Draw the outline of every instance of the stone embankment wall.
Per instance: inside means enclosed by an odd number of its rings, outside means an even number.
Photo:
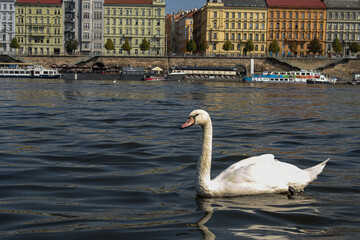
[[[238,67],[246,69],[247,76],[250,74],[250,63],[251,57],[243,58],[221,57],[148,57],[126,56],[16,56],[15,58],[24,62],[43,65],[48,67],[54,64],[60,65],[65,64],[71,66],[75,64],[84,64],[90,66],[96,63],[101,63],[105,65],[123,67],[125,66],[149,68],[158,66],[164,69],[168,69],[172,66],[190,66],[231,67]],[[313,58],[277,58],[266,57],[262,58],[255,58],[255,64],[254,68],[255,72],[270,71],[284,71],[304,69],[308,70],[315,69],[320,69],[323,73],[343,79],[350,80],[353,72],[360,72],[360,59],[343,59]]]

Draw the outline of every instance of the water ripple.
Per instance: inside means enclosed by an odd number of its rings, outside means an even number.
[[[354,239],[360,237],[359,201],[360,185],[359,173],[360,135],[360,104],[358,88],[346,86],[266,85],[253,85],[238,83],[204,83],[168,82],[150,83],[125,81],[114,84],[110,81],[80,81],[1,79],[0,100],[0,183],[0,239],[155,239],[298,239],[309,238]],[[330,161],[318,179],[305,189],[305,193],[290,198],[281,194],[208,199],[197,198],[193,186],[201,138],[200,129],[192,128],[182,131],[178,129],[193,108],[203,108],[210,112],[213,118],[214,130],[212,177],[233,163],[250,156],[271,152],[280,160],[294,164],[302,168],[310,167],[329,157]]]

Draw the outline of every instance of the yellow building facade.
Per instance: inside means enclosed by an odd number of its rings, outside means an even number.
[[[280,49],[280,54],[285,55],[298,55],[303,56],[309,53],[308,47],[310,43],[314,38],[318,39],[322,47],[322,53],[325,53],[326,9],[325,4],[320,0],[308,1],[299,5],[297,0],[288,0],[280,4],[275,0],[267,0],[268,6],[268,40],[267,45],[269,46],[274,40],[278,41]]]
[[[194,15],[194,38],[196,43],[206,41],[208,45],[208,49],[206,51],[206,55],[221,55],[226,54],[229,56],[239,56],[244,55],[244,48],[247,42],[250,40],[254,43],[254,50],[250,53],[259,55],[266,54],[267,28],[267,9],[265,1],[255,1],[252,5],[247,1],[236,1],[230,5],[228,1],[224,2],[217,0],[209,1],[205,6],[197,11]],[[231,48],[228,52],[223,49],[223,45],[228,39],[231,43]]]
[[[52,0],[54,1],[41,0],[33,1],[17,0],[15,4],[16,9],[15,12],[15,35],[21,47],[18,49],[18,53],[22,54],[37,55],[55,55],[64,54],[63,29],[63,9],[61,0]]]
[[[104,43],[106,43],[107,39],[111,39],[115,46],[115,50],[111,51],[104,50],[104,55],[128,55],[127,51],[123,51],[122,46],[126,39],[129,41],[131,48],[130,55],[140,56],[149,55],[156,56],[165,54],[165,0],[104,0]],[[150,50],[146,51],[143,51],[139,48],[144,38],[150,43]]]
[[[175,24],[175,31],[177,44],[176,45],[176,53],[181,55],[182,54],[190,53],[188,52],[186,45],[187,47],[187,42],[193,39],[193,17],[194,11],[190,11],[192,12],[183,12],[183,14],[180,18]]]

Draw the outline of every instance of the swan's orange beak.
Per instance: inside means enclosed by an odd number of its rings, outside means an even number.
[[[190,116],[186,122],[180,127],[181,130],[185,128],[189,127],[195,124],[195,118],[191,116]]]

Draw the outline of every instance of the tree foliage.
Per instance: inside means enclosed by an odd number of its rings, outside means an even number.
[[[10,47],[13,48],[17,49],[18,48],[20,47],[19,42],[18,44],[17,38],[13,38],[10,43]]]
[[[336,53],[341,53],[343,48],[341,43],[339,39],[337,38],[333,41],[332,45],[333,49]]]
[[[122,46],[122,48],[123,50],[128,52],[130,55],[130,52],[132,48],[128,39],[125,39],[125,41]]]
[[[146,51],[150,50],[150,43],[146,40],[148,39],[144,38],[141,43],[140,46],[140,50],[145,51]]]
[[[255,47],[251,39],[249,39],[245,45],[245,49],[243,49],[247,52],[246,53],[253,51],[255,48]]]
[[[187,42],[186,47],[187,51],[191,52],[192,53],[196,51],[196,44],[194,40],[192,39],[188,41]]]
[[[298,48],[298,43],[294,41],[295,42],[291,42],[289,48],[290,46],[290,51],[294,53],[296,53]]]
[[[222,47],[223,50],[227,51],[231,50],[232,46],[232,42],[230,40],[226,40]]]
[[[208,41],[203,41],[198,45],[197,49],[198,47],[199,52],[205,53],[204,52],[209,48],[209,46],[207,42]]]
[[[313,53],[315,54],[318,53],[322,53],[323,49],[322,51],[322,46],[319,40],[318,38],[317,40],[316,36],[310,43],[308,46],[308,50]]]
[[[274,41],[270,43],[269,47],[268,51],[269,49],[269,52],[279,53],[280,52],[280,48],[277,40],[272,40]]]
[[[65,43],[65,47],[67,51],[68,52],[74,53],[72,52],[75,51],[78,47],[78,41],[75,39],[71,40],[69,40]]]
[[[113,39],[108,38],[110,39],[107,39],[105,46],[104,46],[106,50],[110,51],[115,49],[115,45],[113,41],[111,40]]]
[[[355,53],[360,52],[360,44],[356,42],[352,42],[349,47],[350,51],[353,53]]]

